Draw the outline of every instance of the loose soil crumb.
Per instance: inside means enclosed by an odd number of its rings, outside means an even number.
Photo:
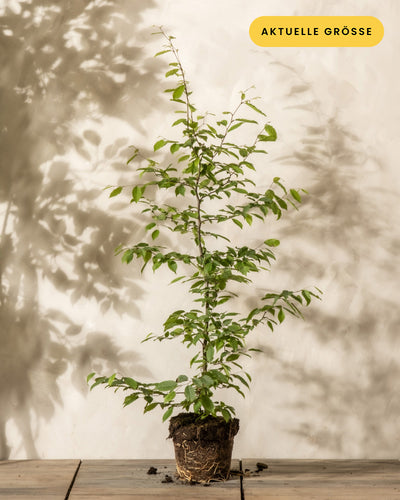
[[[162,480],[161,483],[172,483],[174,482],[172,478],[167,473],[165,476],[165,479]]]
[[[257,469],[256,472],[261,472],[266,469],[268,469],[268,465],[262,462],[257,462],[256,465]]]
[[[156,468],[152,466],[148,469],[147,474],[149,475],[153,475],[157,474],[157,468]]]

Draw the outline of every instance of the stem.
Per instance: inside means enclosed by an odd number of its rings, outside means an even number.
[[[198,158],[199,162],[195,188],[196,207],[197,215],[196,232],[197,234],[195,239],[199,252],[201,263],[198,269],[204,273],[203,263],[206,251],[203,238],[201,210],[202,198],[199,191],[199,186],[201,174],[201,163],[202,155],[196,152],[194,146],[195,141],[198,140],[196,130],[191,129],[190,124],[193,120],[193,115],[192,108],[189,98],[189,94],[188,83],[177,51],[171,39],[160,26],[160,31],[166,39],[178,65],[181,74],[185,97],[187,124],[187,135],[193,139],[193,141],[190,147],[194,156]],[[203,362],[201,366],[201,371],[202,375],[207,372],[208,366],[206,354],[208,345],[209,320],[207,319],[205,323],[204,336],[202,343],[202,356]],[[208,280],[205,279],[206,286],[205,295],[205,313],[208,317],[211,308],[209,301],[210,292]],[[232,115],[230,124],[233,118]],[[227,132],[226,130],[225,137]]]
[[[199,171],[198,171],[195,189],[195,193],[197,204],[196,208],[197,212],[197,244],[201,261],[203,261],[205,254],[205,246],[203,245],[202,228],[202,224],[201,209],[202,199],[199,192],[199,187],[201,167],[199,163]],[[204,338],[202,342],[202,354],[203,362],[201,366],[201,371],[203,376],[207,372],[208,368],[206,353],[208,345],[208,336],[209,320],[207,319],[205,323]],[[209,296],[209,285],[208,280],[206,280],[205,303],[205,314],[208,315],[210,311]],[[203,272],[204,275],[204,269]]]
[[[186,102],[187,129],[188,132],[190,132],[189,121],[193,121],[193,117],[192,110],[190,104],[189,98],[188,83],[185,77],[185,74],[178,55],[178,51],[173,44],[171,39],[164,31],[160,26],[160,31],[166,39],[171,50],[175,58],[182,76],[182,82],[184,86],[184,90]]]
[[[229,123],[227,125],[225,129],[224,135],[222,137],[220,141],[219,147],[221,148],[223,145],[228,134],[228,131],[232,124],[235,116],[238,111],[243,104],[244,102],[242,99],[241,101],[237,106],[233,112],[231,112],[230,117]],[[218,155],[217,150],[216,150],[212,157],[212,161]]]

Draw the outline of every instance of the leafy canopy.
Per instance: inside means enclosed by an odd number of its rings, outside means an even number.
[[[233,389],[244,397],[244,388],[248,388],[252,377],[242,369],[241,359],[257,349],[246,348],[246,336],[258,326],[265,324],[271,330],[284,321],[287,314],[302,318],[300,307],[309,304],[313,298],[319,298],[319,294],[308,290],[273,292],[260,297],[260,305],[244,315],[227,306],[237,296],[232,290],[232,284],[251,285],[251,273],[268,270],[275,257],[274,250],[280,243],[278,239],[266,239],[260,247],[234,246],[224,230],[231,223],[242,229],[257,219],[264,221],[268,215],[279,219],[290,206],[297,208],[301,202],[304,190],[286,188],[279,177],[275,177],[267,190],[260,192],[248,172],[255,169],[253,156],[268,154],[263,147],[277,139],[277,132],[271,124],[265,122],[266,115],[248,96],[248,91],[241,92],[239,103],[233,111],[224,112],[222,118],[211,121],[209,116],[199,115],[192,101],[190,87],[173,40],[161,27],[159,33],[167,40],[164,49],[155,55],[172,54],[173,59],[165,76],[175,78],[175,85],[165,91],[171,95],[170,100],[177,104],[180,117],[173,122],[172,127],[179,127],[180,140],[161,138],[153,146],[154,151],[169,148],[168,160],[144,159],[136,148],[128,163],[138,162],[137,171],[142,181],[132,187],[118,186],[112,189],[109,197],[114,197],[129,189],[131,193],[131,203],[140,205],[151,221],[144,227],[149,235],[147,239],[128,248],[118,247],[116,253],[122,255],[122,261],[128,264],[135,259],[141,261],[142,271],[149,263],[154,271],[165,265],[178,276],[171,282],[187,282],[197,308],[173,311],[165,321],[161,335],[149,334],[145,340],[163,341],[176,339],[195,351],[189,365],[195,375],[179,375],[176,379],[147,384],[126,376],[96,377],[90,388],[101,384],[129,392],[124,401],[124,406],[144,398],[144,413],[159,407],[164,408],[163,421],[167,420],[177,408],[203,415],[222,415],[227,422],[235,413],[234,408],[214,397],[215,389]],[[157,244],[160,234],[165,231],[188,235],[192,242],[192,252],[183,252]],[[241,144],[231,138],[233,132],[241,127],[256,127],[253,143]],[[176,203],[157,203],[154,193],[163,190],[171,194]],[[211,243],[214,239],[219,241],[218,249],[213,249]],[[96,375],[92,373],[88,377],[88,382]],[[239,201],[230,203],[232,197]]]

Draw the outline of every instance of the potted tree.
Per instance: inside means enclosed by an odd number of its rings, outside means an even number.
[[[194,305],[190,310],[178,309],[166,317],[161,335],[148,335],[145,340],[176,340],[193,350],[187,374],[178,374],[175,379],[156,382],[145,382],[119,375],[103,376],[87,375],[92,389],[100,384],[125,391],[124,407],[144,399],[144,413],[159,408],[163,409],[163,421],[170,419],[169,435],[174,441],[178,476],[187,481],[207,482],[213,479],[226,479],[229,475],[233,439],[240,426],[234,408],[215,395],[222,389],[234,390],[244,397],[244,390],[249,387],[251,376],[242,368],[241,359],[257,350],[246,347],[246,337],[257,327],[264,324],[271,329],[283,322],[287,314],[302,318],[300,307],[309,304],[313,297],[319,298],[320,290],[270,291],[260,298],[259,305],[243,314],[237,312],[234,302],[237,296],[232,288],[234,284],[251,285],[250,274],[268,270],[275,257],[274,250],[280,243],[276,238],[263,239],[257,247],[233,245],[226,230],[232,223],[242,229],[257,219],[264,221],[268,215],[279,219],[289,206],[296,208],[303,198],[300,190],[287,189],[278,177],[273,178],[270,189],[260,192],[248,173],[255,169],[252,158],[258,154],[265,154],[264,145],[276,140],[278,134],[270,123],[260,123],[254,117],[265,119],[265,115],[244,90],[235,111],[224,113],[221,119],[199,115],[192,101],[190,87],[172,38],[161,27],[159,33],[167,40],[164,49],[156,55],[170,54],[174,57],[166,76],[176,78],[176,85],[168,90],[180,116],[171,126],[180,128],[180,140],[160,139],[154,145],[154,152],[168,146],[169,154],[161,161],[142,158],[137,148],[127,164],[136,161],[141,180],[131,188],[131,202],[140,205],[148,218],[144,223],[150,237],[127,248],[120,247],[115,250],[127,264],[136,259],[142,262],[142,270],[150,263],[154,271],[165,265],[177,276],[172,283],[186,283]],[[170,231],[190,238],[191,251],[183,251],[179,248],[167,248],[156,243],[161,231]],[[243,145],[231,140],[233,130],[246,126],[259,127],[251,144]],[[157,202],[153,191],[166,191],[174,201]],[[118,186],[111,189],[110,198],[119,195],[127,187]],[[242,114],[244,109],[253,115]]]

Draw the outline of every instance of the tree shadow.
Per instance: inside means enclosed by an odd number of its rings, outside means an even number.
[[[137,353],[124,351],[102,331],[89,332],[85,321],[72,315],[70,303],[91,302],[97,304],[101,312],[138,317],[139,313],[134,301],[144,293],[135,276],[125,270],[117,259],[112,257],[114,248],[121,243],[127,243],[137,227],[135,219],[117,204],[102,205],[102,183],[94,181],[103,165],[122,170],[119,158],[125,163],[128,138],[118,137],[105,144],[99,131],[106,118],[119,118],[139,131],[144,131],[143,120],[151,105],[163,106],[155,97],[159,84],[155,71],[159,62],[146,55],[141,46],[150,33],[137,29],[143,11],[154,6],[154,2],[104,0],[64,2],[42,0],[38,2],[16,2],[0,11],[0,139],[2,155],[0,163],[0,379],[0,459],[7,459],[14,451],[7,441],[5,426],[10,419],[14,421],[28,458],[38,457],[31,417],[48,420],[63,401],[58,380],[71,366],[72,382],[79,391],[88,390],[82,381],[90,370],[129,370],[137,374],[149,374]],[[91,123],[81,132],[78,124]]]
[[[287,95],[292,110],[300,112],[303,135],[294,150],[279,159],[280,165],[297,167],[303,177],[310,180],[307,186],[310,196],[305,196],[299,213],[292,212],[281,232],[282,240],[290,243],[278,256],[281,283],[293,282],[300,286],[310,286],[314,283],[325,291],[321,305],[313,304],[306,314],[306,323],[289,335],[298,348],[303,341],[295,339],[297,332],[324,360],[331,359],[326,365],[318,359],[318,354],[308,354],[305,359],[294,359],[289,363],[278,349],[269,347],[265,356],[278,364],[277,379],[294,397],[286,407],[297,417],[290,424],[280,423],[281,429],[311,446],[324,456],[389,457],[398,453],[398,444],[393,438],[400,430],[397,380],[400,364],[395,354],[400,346],[397,334],[400,322],[398,314],[395,275],[398,264],[399,237],[393,230],[396,193],[381,183],[385,179],[382,159],[369,155],[367,144],[335,116],[325,117],[311,84],[303,80],[293,67],[274,62],[283,72],[294,77],[295,83]]]

